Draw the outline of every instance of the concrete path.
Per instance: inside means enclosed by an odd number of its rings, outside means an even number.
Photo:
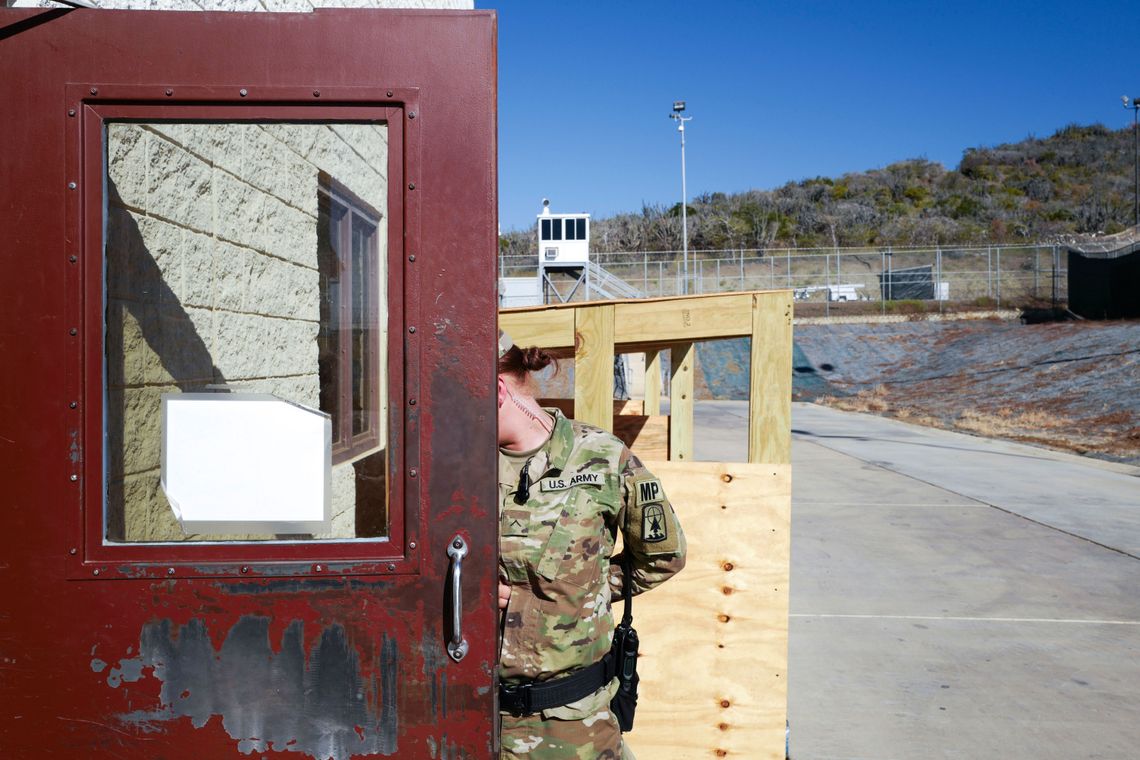
[[[789,710],[792,760],[962,758],[1140,758],[1140,471],[1021,445],[983,439],[797,403],[793,413],[793,507]],[[741,459],[745,448],[745,402],[706,402],[697,404],[697,459]]]

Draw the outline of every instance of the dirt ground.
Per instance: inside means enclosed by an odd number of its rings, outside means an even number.
[[[1140,322],[1063,322],[1029,325],[1014,321],[976,320],[951,322],[907,322],[887,324],[803,325],[795,326],[794,397],[839,408],[872,413],[988,437],[1005,438],[1140,466]]]

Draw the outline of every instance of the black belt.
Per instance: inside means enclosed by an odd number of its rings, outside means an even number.
[[[612,652],[607,652],[602,659],[570,675],[542,682],[529,682],[518,684],[499,684],[499,705],[501,710],[519,717],[571,703],[591,694],[609,683],[616,676],[616,666]]]

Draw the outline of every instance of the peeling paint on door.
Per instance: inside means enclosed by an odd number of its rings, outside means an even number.
[[[343,625],[335,624],[324,627],[307,654],[304,649],[304,622],[295,619],[286,627],[276,651],[270,640],[270,617],[246,615],[239,619],[229,630],[219,650],[215,650],[204,622],[196,618],[178,627],[169,620],[150,621],[141,629],[139,657],[120,660],[107,675],[108,687],[141,680],[149,673],[161,683],[157,708],[118,715],[119,721],[145,732],[162,732],[164,723],[187,717],[196,728],[204,727],[216,714],[240,752],[285,751],[304,753],[320,760],[346,760],[355,755],[391,755],[397,751],[397,643],[385,635],[380,644],[380,671],[372,678],[361,674],[360,654],[348,639]]]

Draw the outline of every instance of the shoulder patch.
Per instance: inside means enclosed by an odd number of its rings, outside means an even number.
[[[665,542],[669,539],[668,521],[662,504],[650,504],[642,508],[642,540],[646,543],[655,544]]]
[[[680,538],[674,515],[670,507],[660,480],[647,473],[647,477],[634,478],[631,482],[632,497],[630,506],[628,527],[631,539],[642,547],[642,551],[649,555],[672,554],[678,549]]]
[[[664,492],[661,486],[660,481],[656,478],[649,478],[645,479],[635,480],[636,495],[635,493],[636,502],[640,506],[644,506],[650,504],[661,503],[664,499]]]

